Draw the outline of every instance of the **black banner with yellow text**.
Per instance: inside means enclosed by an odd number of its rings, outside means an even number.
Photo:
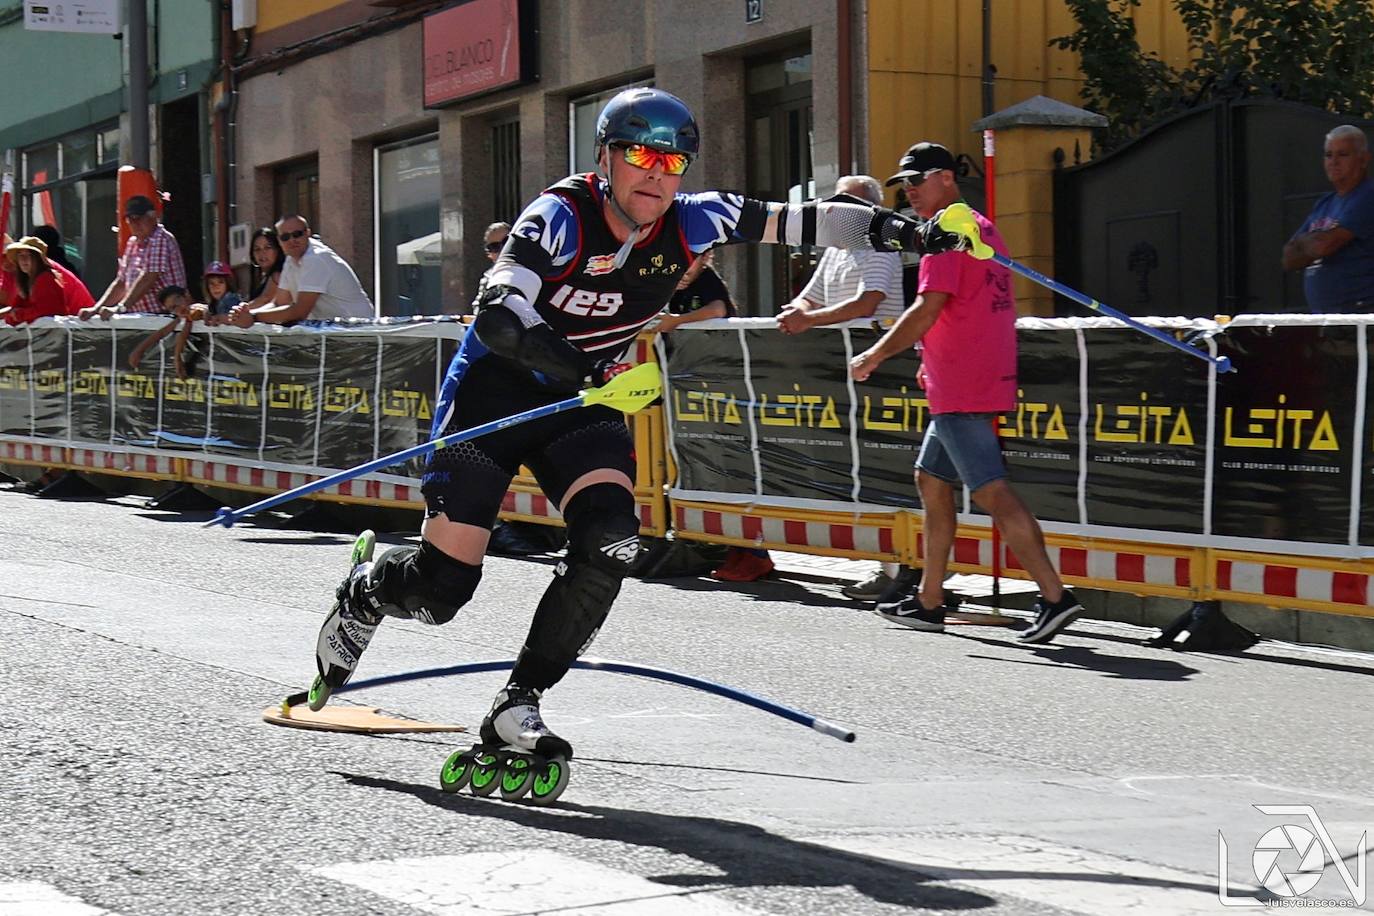
[[[1304,324],[1292,319],[1271,325],[1232,325],[1215,338],[1216,353],[1229,356],[1238,371],[1214,376],[1206,363],[1122,328],[1091,322],[1023,321],[1019,330],[1018,407],[996,421],[1011,481],[1032,511],[1053,530],[1102,536],[1265,549],[1264,542],[1374,548],[1374,418],[1374,398],[1357,389],[1367,375],[1363,324]],[[869,346],[870,330],[821,328],[793,338],[766,327],[709,327],[676,331],[668,367],[670,436],[680,467],[675,492],[693,500],[737,502],[746,497],[815,509],[814,500],[902,509],[919,506],[911,470],[929,419],[928,405],[915,379],[918,355],[891,359],[863,385],[847,384],[847,356]]]

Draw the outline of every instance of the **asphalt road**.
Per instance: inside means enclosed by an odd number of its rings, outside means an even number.
[[[1045,913],[1219,913],[1219,838],[1228,890],[1253,904],[1262,871],[1273,904],[1315,879],[1306,899],[1359,899],[1356,841],[1374,822],[1369,744],[1374,727],[1370,656],[1263,646],[1239,656],[1188,655],[1142,648],[1142,632],[1118,625],[1080,625],[1048,647],[1021,647],[1006,629],[962,627],[937,636],[891,626],[839,595],[839,583],[779,579],[733,587],[702,579],[627,583],[593,654],[672,669],[736,686],[854,728],[860,739],[850,746],[742,705],[672,685],[598,672],[574,672],[545,698],[546,719],[577,748],[570,788],[552,809],[440,793],[438,768],[463,735],[371,736],[305,732],[263,724],[259,711],[309,682],[316,631],[346,565],[351,538],[262,527],[204,530],[199,517],[150,512],[134,497],[97,503],[41,500],[0,489],[0,914],[417,914]],[[476,600],[448,627],[384,622],[358,677],[514,656],[551,569],[548,561],[490,559]],[[376,688],[339,698],[419,718],[476,726],[503,678],[494,673]],[[1352,880],[1346,882],[1307,815],[1261,813],[1256,807],[1309,804]]]

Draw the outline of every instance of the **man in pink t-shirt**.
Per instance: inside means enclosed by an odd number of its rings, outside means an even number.
[[[1018,637],[1028,643],[1046,643],[1083,611],[1072,592],[1065,589],[1047,554],[1040,525],[1010,485],[995,424],[997,414],[1014,409],[1016,400],[1016,314],[1009,270],[991,260],[979,260],[964,251],[923,256],[920,264],[917,300],[874,346],[853,358],[849,372],[856,381],[865,381],[884,360],[910,351],[917,342],[924,342],[923,380],[932,415],[916,463],[916,479],[923,506],[924,568],[919,593],[902,601],[877,605],[877,613],[886,619],[923,631],[942,632],[945,613],[943,586],[957,525],[956,487],[967,485],[976,504],[989,514],[1013,553],[1041,588],[1035,623]],[[922,218],[930,218],[960,199],[953,156],[943,145],[919,142],[902,159],[895,179],[905,181],[907,198]],[[1008,251],[993,223],[974,211],[982,239],[1000,253]]]

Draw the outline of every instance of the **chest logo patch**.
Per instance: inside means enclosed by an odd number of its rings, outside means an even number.
[[[589,276],[601,276],[612,272],[616,269],[615,264],[615,254],[588,257],[584,272]]]

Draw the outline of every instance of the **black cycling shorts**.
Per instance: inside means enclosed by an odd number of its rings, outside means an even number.
[[[558,507],[570,486],[585,473],[602,469],[618,470],[635,480],[634,442],[621,412],[601,406],[582,407],[527,422],[435,451],[430,457],[421,484],[429,515],[444,514],[452,521],[491,529],[495,524],[505,494],[522,464],[530,468],[543,492]],[[452,412],[440,434],[444,436],[563,399],[569,395],[534,388],[490,357],[474,364],[458,383],[452,398]]]

